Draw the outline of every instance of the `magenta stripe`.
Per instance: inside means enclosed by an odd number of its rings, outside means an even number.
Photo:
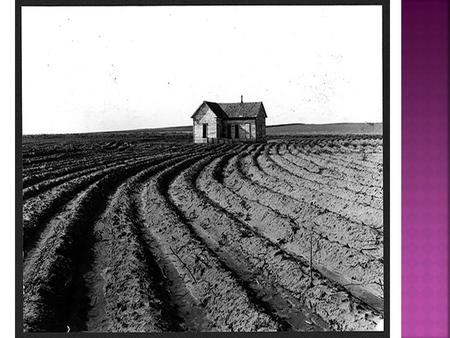
[[[448,96],[449,90],[448,83],[448,31],[449,7],[448,0],[402,0],[402,7],[402,209],[402,337],[448,337],[448,309],[449,305],[448,298],[448,190]]]

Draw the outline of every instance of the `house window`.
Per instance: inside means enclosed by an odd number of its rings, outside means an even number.
[[[204,123],[203,126],[203,131],[202,135],[203,133],[202,137],[204,138],[207,138],[207,128],[208,124]]]
[[[247,123],[246,138],[249,139],[251,138],[251,124],[249,123]]]
[[[235,126],[235,138],[239,138],[239,126],[237,123]]]

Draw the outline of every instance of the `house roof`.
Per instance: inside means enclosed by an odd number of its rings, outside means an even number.
[[[267,117],[264,107],[262,102],[248,102],[240,103],[242,102],[234,103],[219,103],[207,101],[203,102],[220,118],[224,119],[245,118],[255,118],[259,116]],[[192,118],[196,115],[197,111],[192,117]]]

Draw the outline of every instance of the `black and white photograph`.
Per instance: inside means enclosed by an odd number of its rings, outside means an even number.
[[[22,183],[22,234],[23,332],[95,333],[337,331],[384,331],[386,302],[386,231],[385,138],[386,108],[384,94],[383,5],[334,5],[88,6],[25,6],[21,7]]]

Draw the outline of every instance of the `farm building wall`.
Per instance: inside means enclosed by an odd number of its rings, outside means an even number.
[[[217,138],[217,137],[218,125],[221,125],[219,120],[210,108],[205,105],[201,107],[199,112],[193,122],[193,133],[194,143],[207,143],[207,139],[208,138]],[[205,139],[203,136],[203,132],[204,124],[207,124],[207,134]]]
[[[245,120],[241,119],[237,120],[233,120],[224,120],[222,126],[222,134],[224,138],[239,139],[251,139],[255,140],[257,138],[256,131],[256,124],[255,119],[251,119]],[[238,126],[238,137],[236,137],[236,131],[235,126]],[[231,136],[230,134],[231,131]]]
[[[261,117],[257,117],[259,118],[256,118],[256,139],[264,139],[266,135],[265,128],[266,128],[265,123],[265,118]]]

